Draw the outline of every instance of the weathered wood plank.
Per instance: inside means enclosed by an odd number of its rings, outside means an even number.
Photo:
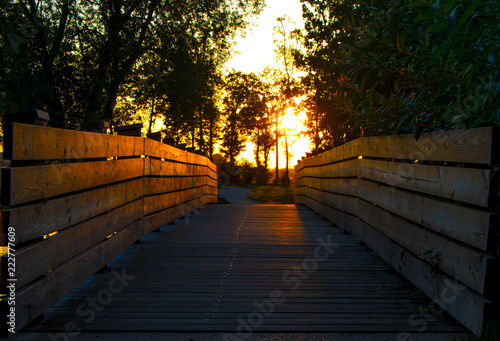
[[[121,207],[65,230],[41,241],[20,249],[16,253],[16,263],[17,267],[16,276],[17,280],[16,285],[22,287],[75,256],[101,242],[124,227],[143,217],[143,200],[139,199]]]
[[[350,160],[334,164],[328,165],[324,165],[320,167],[305,168],[303,171],[304,176],[307,177],[339,178],[344,177],[354,177],[358,176],[358,160],[356,159],[354,160]]]
[[[32,205],[22,206],[8,210],[10,218],[6,225],[16,228],[15,244],[24,243],[29,241],[57,231],[60,231],[77,224],[132,201],[143,196],[143,179],[135,179],[133,180],[73,195],[51,200],[41,203]]]
[[[493,142],[493,127],[488,127],[465,130],[455,130],[439,132],[426,133],[416,140],[412,134],[378,137],[360,138],[319,155],[307,158],[297,165],[296,172],[312,167],[316,168],[327,163],[336,162],[360,156],[367,157],[411,160],[466,163],[491,164],[492,158],[495,154]]]
[[[426,165],[422,165],[413,163],[389,162],[385,161],[362,159],[359,165],[359,176],[364,178],[394,186],[458,201],[485,207],[489,206],[489,202],[490,180],[493,175],[493,171],[485,169],[479,169]]]
[[[493,127],[485,127],[466,130],[455,130],[427,133],[423,135],[417,140],[410,134],[395,136],[360,138],[361,146],[359,150],[360,155],[366,157],[393,158],[411,160],[467,163],[486,164],[492,164],[493,147]]]
[[[479,333],[486,318],[485,313],[492,304],[492,302],[443,273],[433,273],[431,266],[369,225],[357,218],[340,211],[332,209],[306,196],[299,196],[299,200],[319,213],[329,220],[357,236],[367,245],[405,277],[429,296],[433,301],[441,306],[454,317],[468,328]]]
[[[417,225],[413,224],[371,204],[361,200],[358,204],[359,206],[359,213],[358,217],[373,227],[386,236],[423,259],[433,264],[437,268],[441,270],[465,284],[482,295],[485,295],[485,286],[487,274],[487,265],[489,257],[485,254],[452,241],[444,236],[432,233],[423,229]],[[426,252],[431,252],[431,254],[426,256]],[[434,260],[428,257],[435,256]]]
[[[331,179],[311,178],[305,177],[307,178],[303,178],[296,183],[296,186],[302,186],[314,188],[324,191],[335,193],[348,195],[353,196],[357,196],[358,193],[356,185],[357,179]],[[300,192],[300,187],[296,189]]]
[[[317,189],[313,188],[303,188],[303,191],[300,192],[300,194],[305,195],[314,199],[326,205],[353,215],[358,215],[358,210],[357,203],[358,199],[356,197],[343,195],[321,191]]]
[[[148,216],[144,217],[144,230],[145,234],[152,232],[173,221],[180,218],[197,209],[207,203],[209,199],[206,197],[202,197],[197,199],[184,203],[175,207],[169,208],[162,211],[157,212]]]
[[[189,189],[176,192],[150,196],[144,198],[144,214],[147,215],[184,203],[189,200],[194,194],[195,189]]]
[[[169,192],[182,190],[191,188],[196,187],[204,186],[207,182],[207,177],[203,176],[198,177],[186,177],[164,178],[160,178],[148,177],[144,179],[144,190],[145,195],[158,194]]]
[[[142,176],[144,167],[144,159],[139,158],[133,159],[77,163],[54,165],[11,168],[9,183],[2,183],[2,198],[5,202],[1,203],[6,206],[12,206],[33,201],[44,199],[59,195],[91,188]],[[4,191],[9,191],[10,195],[3,198]]]
[[[20,290],[16,294],[16,330],[19,330],[42,313],[58,300],[63,297],[76,286],[81,283],[117,256],[137,240],[144,235],[143,226],[143,221],[139,220],[123,229],[108,239],[107,239],[95,247],[61,265],[48,274],[42,279]]]
[[[486,251],[490,245],[488,244],[490,233],[490,225],[492,221],[492,214],[488,212],[460,206],[407,192],[396,188],[383,185],[365,180],[358,180],[358,196],[391,212],[444,235],[461,241],[470,245]]]
[[[132,156],[139,156],[144,154],[144,139],[139,137],[130,137],[77,131],[15,123],[6,125],[4,139],[10,139],[12,148],[10,151],[5,150],[4,155],[8,156],[12,160],[41,160],[74,159],[98,158]]]

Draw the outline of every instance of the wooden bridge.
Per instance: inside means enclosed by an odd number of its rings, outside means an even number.
[[[15,329],[28,333],[45,332],[62,340],[86,331],[182,332],[223,332],[222,339],[241,340],[256,332],[391,332],[395,338],[409,334],[456,332],[461,324],[478,333],[495,310],[495,272],[497,175],[495,171],[494,130],[487,128],[431,134],[416,142],[411,136],[360,139],[318,156],[307,158],[297,166],[296,205],[205,205],[217,201],[216,168],[207,158],[149,139],[71,131],[10,122],[4,126],[4,156],[12,161],[2,174],[2,221],[2,245],[16,246],[2,258],[2,308],[8,315],[11,281],[15,278]],[[433,300],[419,302],[403,275]],[[15,256],[15,273],[7,264]]]

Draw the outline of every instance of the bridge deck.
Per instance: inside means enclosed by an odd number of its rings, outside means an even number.
[[[174,225],[169,225],[143,238],[140,244],[134,245],[111,263],[111,270],[96,274],[45,313],[42,321],[29,327],[29,331],[64,330],[67,322],[74,321],[82,331],[218,331],[244,334],[251,331],[274,331],[385,332],[418,331],[426,323],[425,332],[449,332],[457,330],[442,316],[426,321],[421,317],[412,315],[424,303],[415,302],[401,280],[384,261],[352,235],[346,234],[307,208],[293,205],[211,205]],[[118,278],[124,272],[127,278]]]

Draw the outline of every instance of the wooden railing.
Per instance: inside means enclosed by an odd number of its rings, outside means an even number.
[[[9,208],[2,210],[0,246],[10,245],[15,256],[15,302],[17,330],[21,328],[143,236],[193,211],[204,204],[217,201],[217,185],[216,166],[206,158],[150,139],[67,130],[7,122],[4,126],[4,159],[11,159],[11,167],[2,169],[1,205]],[[3,256],[1,262],[1,289],[3,294],[2,305],[6,306],[9,293],[7,286],[10,273],[7,256]]]
[[[477,129],[431,133],[423,136],[417,141],[410,135],[365,138],[361,138],[316,156],[306,158],[296,166],[296,184],[295,201],[310,207],[343,229],[356,235],[405,277],[464,325],[475,332],[480,331],[492,307],[491,297],[496,296],[499,283],[492,278],[497,264],[493,256],[497,252],[496,217],[494,213],[498,198],[498,176],[491,165],[498,162],[497,153],[499,145],[492,128]]]

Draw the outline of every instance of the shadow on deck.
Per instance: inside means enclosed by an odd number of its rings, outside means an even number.
[[[459,331],[455,323],[442,316],[429,316],[425,319],[414,312],[427,303],[415,301],[399,276],[379,257],[354,236],[347,234],[305,207],[292,205],[210,205],[179,221],[142,238],[140,243],[132,246],[110,264],[110,268],[93,276],[48,310],[41,320],[26,328],[18,337],[27,336],[34,332],[52,332],[52,337],[37,333],[37,339],[58,340],[80,339],[62,336],[71,335],[66,331],[98,332],[219,332],[219,336],[205,339],[248,340],[252,332],[390,333],[393,340],[405,335],[399,333],[450,333]],[[200,337],[191,340],[206,340]]]

